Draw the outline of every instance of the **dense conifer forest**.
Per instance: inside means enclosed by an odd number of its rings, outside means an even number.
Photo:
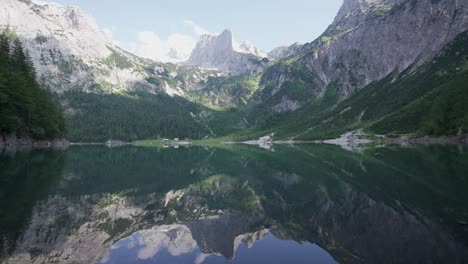
[[[30,137],[38,140],[57,138],[63,137],[65,128],[63,113],[61,109],[57,105],[52,102],[49,92],[40,85],[37,81],[34,67],[29,57],[22,44],[18,39],[10,37],[7,32],[0,33],[0,133],[2,137],[10,135],[15,135],[18,137]]]

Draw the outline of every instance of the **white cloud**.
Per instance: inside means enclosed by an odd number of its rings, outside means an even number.
[[[138,33],[138,39],[139,41],[137,50],[137,54],[144,57],[156,60],[163,60],[166,56],[165,48],[163,43],[157,34],[151,31],[144,31]]]
[[[138,42],[129,42],[123,47],[127,50],[140,56],[162,62],[178,62],[187,60],[190,56],[196,44],[196,40],[190,36],[177,33],[171,34],[166,40],[162,40],[157,34],[151,31],[143,31],[138,33]]]
[[[200,26],[191,20],[184,20],[184,24],[189,27],[198,35],[210,34],[210,32],[204,28]]]
[[[190,56],[192,51],[195,47],[198,39],[195,39],[193,36],[179,33],[174,33],[168,36],[167,39],[162,39],[159,35],[152,31],[143,31],[138,33],[137,41],[124,43],[122,45],[124,49],[139,56],[162,62],[177,62],[186,61]],[[205,34],[209,34],[211,33],[191,20],[184,20],[183,24],[191,28],[194,34],[198,36]],[[114,30],[104,29],[105,34],[111,37]]]
[[[167,47],[171,52],[171,49],[177,53],[177,57],[184,58],[189,58],[193,49],[195,48],[197,41],[191,37],[189,36],[176,33],[177,34],[174,34],[170,35],[167,41]]]
[[[132,41],[133,42],[129,42],[127,45],[126,44],[123,48],[132,53],[137,53],[138,45],[137,43]]]

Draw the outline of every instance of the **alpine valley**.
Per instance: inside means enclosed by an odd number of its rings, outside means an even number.
[[[163,137],[200,139],[219,138],[234,140],[247,140],[269,135],[276,140],[317,140],[337,138],[344,135],[435,137],[447,136],[464,138],[468,130],[468,0],[345,0],[333,22],[320,37],[308,43],[279,47],[268,53],[258,49],[249,41],[237,46],[229,29],[217,34],[202,35],[187,61],[175,63],[165,63],[139,57],[117,46],[111,37],[98,27],[93,18],[78,7],[53,4],[36,3],[29,0],[0,0],[0,29],[10,40],[19,39],[34,67],[37,84],[47,90],[53,104],[59,105],[65,117],[63,133],[50,134],[49,138],[63,136],[73,142],[101,142],[111,139],[130,141]],[[29,130],[1,127],[2,143],[13,136],[41,139]]]
[[[468,264],[468,0],[369,0],[281,1],[255,0],[218,1],[110,0],[0,0],[0,264],[149,264],[153,263],[240,264],[339,264]],[[179,21],[189,17],[219,33],[211,33],[191,20]],[[243,39],[261,32],[256,45]],[[144,36],[160,42],[146,46]],[[225,23],[237,27],[232,30],[216,27]],[[283,41],[295,44],[272,48]],[[306,43],[294,42],[304,34]],[[83,8],[64,5],[77,2]],[[317,15],[328,12],[329,20]],[[95,14],[100,26],[85,8]]]

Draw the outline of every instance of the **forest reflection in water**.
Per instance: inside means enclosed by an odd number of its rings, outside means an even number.
[[[3,153],[0,157],[0,228],[2,252],[0,259],[7,263],[148,263],[162,262],[195,263],[256,263],[260,262],[281,263],[287,258],[292,263],[436,263],[466,263],[468,259],[468,191],[468,149],[454,146],[375,147],[354,152],[327,145],[297,145],[293,146],[275,146],[273,152],[252,146],[221,146],[217,148],[196,147],[172,149],[125,147],[111,149],[97,146],[73,147],[65,151],[37,150],[29,152]]]

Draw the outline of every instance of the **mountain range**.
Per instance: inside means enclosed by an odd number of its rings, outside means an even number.
[[[0,28],[21,39],[27,49],[36,69],[38,78],[58,99],[64,109],[69,129],[68,137],[75,141],[94,141],[112,137],[127,140],[134,140],[152,136],[206,138],[230,135],[232,139],[246,139],[272,133],[276,139],[321,139],[337,137],[348,131],[361,130],[368,134],[423,135],[460,135],[468,132],[467,91],[468,0],[345,0],[333,22],[320,37],[306,44],[296,43],[287,47],[279,47],[267,53],[258,49],[250,42],[235,44],[231,31],[226,30],[219,34],[202,35],[187,61],[179,64],[157,62],[139,57],[115,45],[111,37],[98,27],[93,18],[79,8],[52,4],[36,4],[29,0],[3,0],[0,9]],[[144,134],[130,127],[134,120],[144,120]],[[115,107],[132,109],[121,113]],[[169,105],[179,105],[175,113]],[[98,129],[92,125],[97,123],[104,127]]]

